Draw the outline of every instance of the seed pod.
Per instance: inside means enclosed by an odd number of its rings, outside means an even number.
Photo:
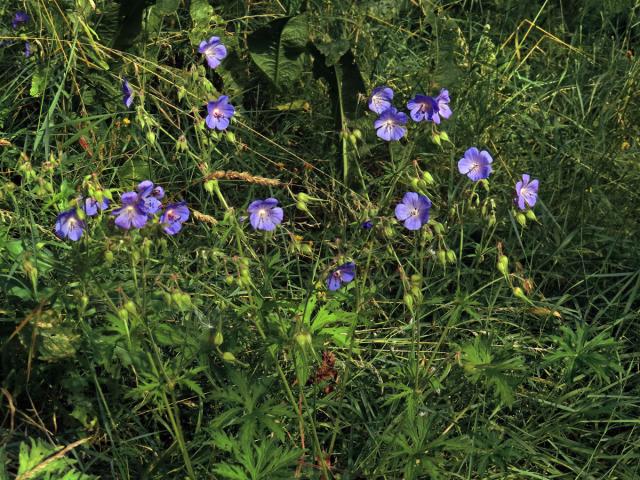
[[[227,131],[226,134],[226,138],[230,143],[234,143],[236,142],[236,138],[234,133],[230,131]]]
[[[128,311],[124,308],[120,308],[117,313],[119,318],[123,321],[127,321],[129,316],[129,315]]]
[[[221,346],[224,340],[224,338],[222,332],[218,331],[217,331],[214,337],[213,342],[216,347],[217,347]]]
[[[422,281],[423,277],[420,274],[416,273],[411,275],[410,280],[413,285],[420,285]]]
[[[359,129],[354,129],[353,132],[354,137],[359,140],[360,140],[363,138],[362,131]]]
[[[404,295],[403,300],[406,306],[411,310],[413,310],[414,304],[414,300],[413,296],[409,293],[408,293]]]
[[[412,178],[411,180],[411,184],[412,188],[417,189],[419,188],[419,179],[417,178]]]
[[[527,209],[526,215],[527,219],[531,220],[532,221],[537,221],[537,218],[533,210],[529,209],[528,211]]]
[[[224,361],[232,363],[236,361],[236,358],[234,354],[230,352],[225,352],[222,354],[222,358]]]
[[[431,185],[435,183],[433,178],[431,174],[429,172],[425,171],[424,173],[423,171],[422,177],[423,181],[428,185]]]
[[[301,348],[305,348],[309,345],[311,345],[312,339],[311,334],[308,332],[304,331],[295,335],[295,339],[298,344]]]
[[[233,275],[230,274],[225,277],[225,283],[230,286],[234,284],[235,279]]]
[[[124,304],[124,307],[130,314],[135,315],[137,314],[137,308],[134,302],[130,300]]]
[[[447,261],[452,264],[456,262],[457,258],[455,251],[451,250],[446,251]]]
[[[442,266],[446,265],[447,260],[446,256],[446,252],[443,250],[438,250],[437,255],[438,260]]]
[[[500,255],[498,258],[497,264],[497,268],[503,275],[507,276],[508,274],[508,266],[509,262],[508,257],[504,255]]]
[[[517,214],[516,215],[516,219],[519,224],[524,227],[525,225],[526,227],[526,217],[523,213],[519,213]]]

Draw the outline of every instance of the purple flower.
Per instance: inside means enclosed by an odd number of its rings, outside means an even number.
[[[429,96],[418,94],[407,103],[407,107],[410,111],[411,118],[416,122],[420,122],[424,120],[430,121],[434,121],[434,123],[439,123],[438,110],[438,105],[435,99]]]
[[[435,100],[438,106],[438,115],[446,119],[448,119],[452,115],[452,111],[449,106],[450,99],[448,90],[442,88],[439,94]],[[435,123],[439,123],[439,118],[438,121],[434,120]]]
[[[352,281],[355,277],[355,269],[356,267],[354,262],[348,262],[336,268],[327,279],[327,286],[329,290],[334,291],[338,290],[343,283],[348,283]]]
[[[211,129],[224,130],[229,126],[230,120],[233,116],[235,112],[235,108],[228,102],[228,96],[223,95],[214,101],[208,102],[207,109],[208,107],[208,114],[206,118],[206,124]]]
[[[182,223],[188,220],[190,213],[186,203],[186,201],[168,204],[160,219],[160,223],[167,234],[174,235],[180,231],[182,227]]]
[[[394,107],[390,107],[384,111],[374,123],[374,127],[377,131],[377,136],[382,139],[388,141],[397,141],[405,135],[407,130],[404,126],[407,122],[407,117],[405,113],[399,111]]]
[[[518,206],[521,210],[525,210],[528,208],[532,208],[537,202],[539,182],[538,179],[530,180],[530,174],[523,174],[521,181],[517,182],[516,186],[517,202]]]
[[[57,218],[55,225],[55,232],[58,237],[63,238],[67,238],[73,241],[78,241],[82,236],[84,229],[86,226],[85,222],[79,218],[76,207],[70,209],[60,213]]]
[[[24,54],[25,58],[27,58],[31,56],[32,52],[30,44],[30,42],[26,41],[24,47]]]
[[[463,158],[459,160],[458,165],[459,172],[468,176],[471,180],[476,181],[488,178],[492,170],[491,164],[493,160],[489,153],[486,151],[479,151],[477,148],[473,147],[466,151]]]
[[[368,230],[372,228],[373,227],[373,223],[371,220],[367,220],[361,224],[361,227],[366,230]]]
[[[91,217],[97,215],[98,210],[103,211],[108,208],[109,202],[107,198],[103,198],[102,202],[98,202],[95,198],[86,198],[84,204],[84,210],[86,215]]]
[[[148,218],[148,211],[145,209],[144,200],[139,197],[138,193],[131,191],[121,194],[122,207],[113,210],[111,214],[116,216],[115,223],[119,228],[127,230],[132,227],[140,229],[146,225]]]
[[[368,101],[368,108],[375,113],[380,114],[386,110],[391,106],[391,101],[394,95],[392,88],[384,86],[374,88],[370,97]]]
[[[126,78],[122,80],[122,85],[123,101],[124,103],[127,108],[130,108],[133,102],[134,92],[129,83],[127,79]]]
[[[447,119],[453,114],[448,104],[450,101],[448,90],[442,89],[436,98],[429,96],[418,94],[407,103],[407,107],[410,111],[411,118],[416,122],[420,122],[424,120],[431,121],[438,125],[441,121],[440,117]]]
[[[154,186],[153,182],[149,180],[144,180],[137,187],[138,197],[142,204],[143,208],[147,214],[152,215],[156,213],[162,206],[162,205],[159,199],[164,196],[164,190],[158,186]]]
[[[423,224],[428,223],[430,210],[432,204],[430,200],[424,195],[419,194],[415,192],[407,192],[403,197],[402,202],[397,205],[395,209],[395,216],[399,221],[403,221],[406,228],[410,230],[419,230]]]
[[[215,69],[227,55],[226,47],[220,43],[220,37],[214,36],[207,41],[202,41],[199,46],[199,53],[205,54],[204,55],[210,68]]]
[[[251,203],[248,208],[250,222],[254,229],[261,230],[270,231],[275,229],[277,225],[281,223],[283,219],[283,209],[277,206],[278,204],[278,200],[274,198],[268,198],[264,200],[256,200]]]
[[[29,15],[25,12],[21,11],[19,11],[15,13],[15,14],[12,21],[12,25],[13,29],[17,29],[22,23],[27,23],[30,19]]]

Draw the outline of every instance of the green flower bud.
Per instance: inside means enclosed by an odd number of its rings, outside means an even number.
[[[498,258],[497,265],[497,269],[505,276],[509,275],[508,274],[508,266],[509,262],[508,257],[504,255],[500,255]]]
[[[301,348],[305,348],[310,345],[311,345],[312,341],[312,337],[310,333],[305,331],[304,331],[295,335],[295,339],[298,344]]]
[[[354,137],[359,140],[360,140],[363,138],[362,131],[359,129],[354,129],[353,132]]]
[[[234,133],[230,131],[227,131],[226,134],[226,138],[230,143],[234,143],[236,142],[236,138]]]
[[[440,264],[444,266],[445,265],[446,265],[447,260],[446,256],[446,252],[443,250],[438,250],[437,253],[437,257]]]
[[[217,180],[213,179],[205,182],[204,186],[205,190],[209,193],[213,193],[214,192],[216,188],[218,183]]]
[[[423,181],[428,185],[430,185],[434,184],[434,180],[431,174],[430,173],[425,171],[424,173],[423,171],[422,177]]]
[[[420,274],[416,273],[411,275],[410,280],[413,285],[420,285],[422,281],[423,277]]]
[[[413,296],[409,293],[408,293],[404,295],[403,300],[406,306],[411,310],[413,310],[414,306],[414,300]]]
[[[134,302],[130,300],[124,304],[124,306],[125,310],[131,314],[134,315],[138,314],[137,313],[137,308]]]
[[[224,361],[232,363],[236,361],[236,358],[234,354],[230,352],[225,352],[222,354],[222,358]]]
[[[491,212],[488,223],[489,227],[491,227],[495,225],[496,223],[496,219],[495,212]]]
[[[441,136],[437,133],[434,132],[431,137],[431,138],[434,144],[441,145]]]
[[[455,251],[451,250],[448,250],[446,253],[447,261],[452,264],[456,262],[457,258]]]
[[[117,313],[119,318],[123,321],[127,321],[129,316],[129,315],[128,311],[124,308],[120,308]]]
[[[442,141],[444,141],[449,142],[450,140],[447,133],[445,131],[441,131],[443,132],[440,132],[440,137]]]
[[[348,139],[352,146],[356,147],[357,145],[357,139],[354,134],[350,134],[349,136],[348,134]]]
[[[413,189],[418,189],[419,187],[419,179],[417,178],[412,178],[411,181],[411,185]]]
[[[153,145],[156,143],[156,136],[154,132],[150,130],[146,132],[146,138],[149,143]]]
[[[526,217],[523,213],[519,213],[517,214],[516,215],[516,219],[519,224],[524,227],[525,225],[526,227]]]
[[[213,341],[214,345],[217,347],[221,346],[224,340],[223,334],[219,331],[218,330],[215,334]]]
[[[534,212],[530,209],[526,211],[526,218],[532,221],[537,221],[537,218]]]
[[[422,300],[422,295],[423,297],[422,291],[420,287],[416,285],[414,285],[413,287],[412,285],[410,292],[414,299],[418,301]]]
[[[522,288],[518,287],[514,287],[512,291],[514,295],[515,296],[522,299],[526,299],[526,297]]]
[[[235,279],[233,275],[227,275],[225,278],[225,283],[230,286],[234,284]]]
[[[296,204],[296,208],[302,211],[307,212],[308,210],[308,208],[305,202],[301,201],[298,201]]]

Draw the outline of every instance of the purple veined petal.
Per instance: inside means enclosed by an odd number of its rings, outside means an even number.
[[[163,227],[163,231],[168,234],[171,235],[176,235],[182,228],[182,222],[177,221],[169,224],[165,224]]]
[[[335,273],[330,274],[328,278],[327,279],[327,286],[330,291],[335,291],[339,289],[341,285],[342,282],[337,272],[333,272]]]
[[[162,206],[161,202],[153,196],[148,196],[142,200],[142,209],[146,214],[152,215],[158,212]]]
[[[346,264],[342,266],[340,272],[342,281],[345,283],[351,282],[355,277],[356,274],[355,269],[355,265],[351,263],[352,264]]]
[[[523,181],[518,181],[516,184],[515,188],[517,196],[518,194],[519,196],[522,189],[523,185]]]
[[[461,174],[465,174],[466,175],[473,167],[475,163],[472,159],[466,156],[465,156],[458,161],[458,169]]]
[[[448,105],[443,103],[439,103],[438,105],[439,111],[439,115],[445,119],[447,119],[451,117],[452,113],[452,111]]]
[[[537,179],[533,179],[529,184],[529,189],[537,193],[539,188],[539,180]]]
[[[393,90],[388,87],[383,86],[381,87],[375,87],[369,99],[368,104],[368,108],[375,113],[380,114],[391,106],[391,101],[393,98]]]
[[[422,227],[422,223],[420,217],[418,216],[412,215],[407,218],[404,222],[405,227],[410,230],[418,230]]]
[[[271,211],[271,219],[276,225],[281,223],[283,221],[284,215],[283,209],[279,207],[274,207]]]
[[[394,141],[398,141],[405,136],[406,132],[406,128],[399,126],[395,126],[397,127],[392,127],[391,132],[391,140]]]
[[[493,159],[491,155],[486,151],[484,150],[480,152],[480,156],[484,159],[486,163],[491,164],[493,161]]]
[[[431,120],[437,125],[439,125],[441,121],[438,113],[433,113],[431,117]]]
[[[137,192],[129,191],[130,192],[125,192],[121,194],[121,201],[123,205],[129,205],[134,203],[138,201],[138,194]]]
[[[395,215],[396,217],[399,221],[403,221],[407,219],[407,218],[411,216],[411,210],[409,206],[408,206],[404,203],[400,203],[396,205],[395,211]]]
[[[247,209],[249,213],[256,213],[263,205],[264,200],[256,200],[252,202],[251,202]]]
[[[530,182],[530,175],[525,173],[526,174],[522,174],[522,182],[525,184],[529,184]]]
[[[159,200],[163,198],[164,198],[165,194],[164,188],[162,186],[156,185],[153,189],[151,194],[157,199]]]
[[[152,191],[154,187],[154,183],[150,180],[144,180],[138,184],[137,189],[138,192],[141,197],[145,197],[149,195]]]
[[[420,196],[418,193],[414,192],[409,192],[405,193],[402,199],[402,203],[412,208],[418,208],[420,205]]]

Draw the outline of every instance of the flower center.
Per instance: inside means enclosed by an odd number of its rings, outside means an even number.
[[[419,214],[419,212],[418,208],[414,208],[410,210],[410,216],[418,216]]]
[[[477,162],[473,162],[471,165],[470,172],[474,172],[478,169],[480,168],[480,164]]]
[[[395,126],[395,121],[392,119],[387,119],[384,124],[385,128],[390,129]]]
[[[212,114],[214,117],[219,118],[223,117],[223,114],[217,106],[213,111]]]
[[[258,210],[258,216],[263,219],[267,217],[268,216],[268,212],[266,208],[262,208]]]
[[[175,210],[168,210],[166,213],[167,220],[170,222],[172,222],[179,218],[179,214],[178,216],[174,211]]]

